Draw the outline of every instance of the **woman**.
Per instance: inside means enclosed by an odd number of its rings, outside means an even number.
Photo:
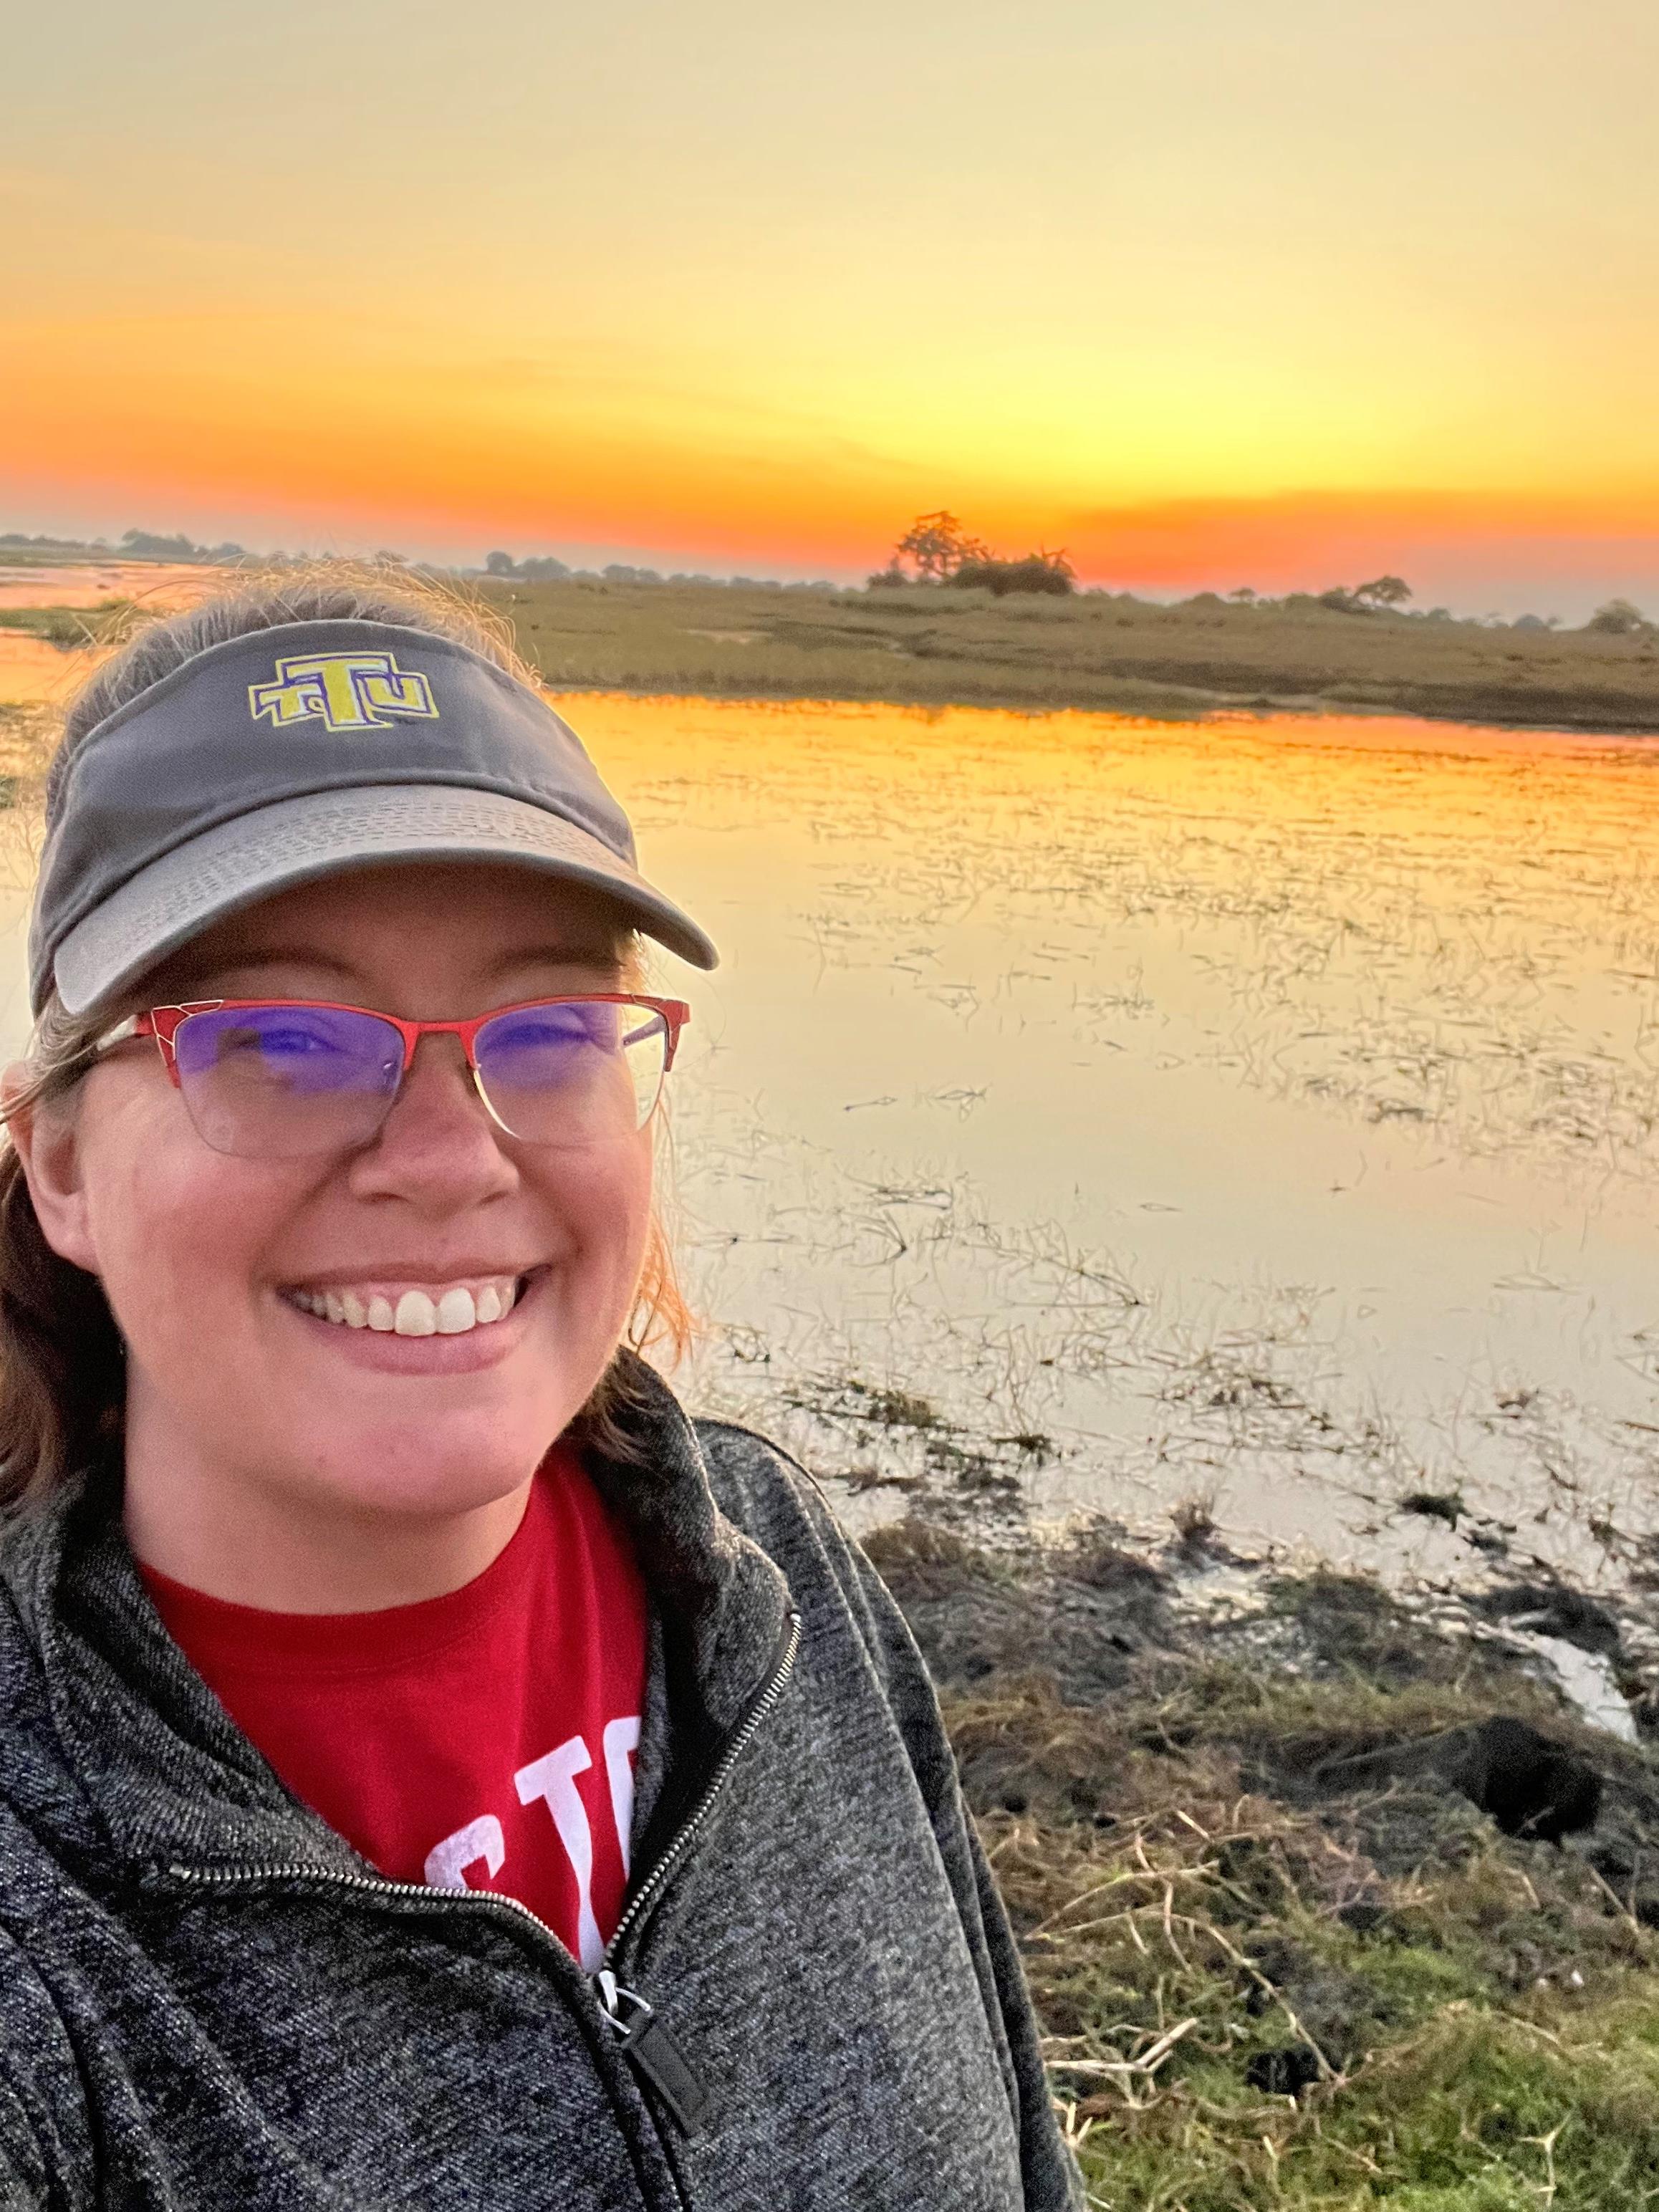
[[[453,605],[320,586],[226,599],[149,630],[95,675],[72,709],[48,786],[46,842],[30,939],[35,1044],[10,1079],[0,1219],[0,1462],[13,1512],[0,1560],[0,2202],[54,2208],[645,2208],[1058,2207],[1073,2203],[1015,1951],[962,1806],[930,1686],[893,1604],[793,1462],[747,1431],[690,1420],[634,1348],[683,1322],[651,1208],[653,1117],[688,1009],[642,989],[640,933],[704,968],[716,957],[700,928],[637,872],[627,818],[513,657]]]

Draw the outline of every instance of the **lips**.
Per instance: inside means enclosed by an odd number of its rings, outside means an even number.
[[[290,1288],[281,1292],[286,1303],[330,1325],[412,1337],[463,1335],[494,1325],[512,1312],[528,1279],[521,1275],[503,1274],[462,1278],[448,1283],[410,1284],[382,1279],[357,1280]]]

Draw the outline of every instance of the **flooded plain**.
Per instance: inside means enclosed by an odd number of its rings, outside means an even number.
[[[713,931],[725,962],[707,979],[661,957],[656,980],[695,1006],[671,1104],[670,1214],[702,1337],[680,1384],[696,1406],[760,1425],[789,1443],[860,1523],[911,1505],[1025,1522],[1103,1510],[1144,1531],[1201,1526],[1339,1558],[1433,1569],[1480,1553],[1639,1573],[1659,1521],[1659,760],[1649,742],[1289,716],[1154,724],[1112,716],[586,696],[562,702],[635,817],[646,866]],[[26,858],[18,844],[0,922],[0,1042],[20,1043]]]
[[[781,1434],[863,1514],[898,1511],[911,1495],[1051,1517],[1086,1507],[1154,1528],[1171,1515],[1343,1557],[1431,1564],[1465,1549],[1628,1566],[1659,1520],[1659,760],[1643,742],[1516,735],[1371,719],[1142,724],[1101,716],[586,698],[565,704],[636,815],[647,860],[722,943],[724,967],[684,987],[696,1009],[673,1097],[674,1189],[689,1287],[709,1326],[689,1382],[695,1399]]]

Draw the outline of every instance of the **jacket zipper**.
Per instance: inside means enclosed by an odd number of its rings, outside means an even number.
[[[792,1610],[787,1615],[773,1673],[730,1735],[701,1794],[625,1906],[606,1948],[601,1968],[608,1966],[622,1942],[654,1905],[694,1843],[739,1758],[782,1694],[794,1667],[802,1634],[800,1614]]]
[[[792,1674],[801,1638],[801,1616],[793,1610],[788,1613],[773,1672],[728,1737],[698,1798],[633,1893],[606,1947],[599,1968],[586,1978],[605,2022],[620,2039],[621,2048],[636,2071],[653,2084],[682,2126],[689,2130],[705,2102],[701,2086],[647,2000],[618,1982],[611,1965],[621,1943],[657,1903],[703,1827],[739,1758],[779,1699]],[[518,1918],[563,1960],[570,1955],[560,1938],[529,1906],[500,1893],[440,1890],[299,1863],[210,1869],[170,1862],[165,1869],[169,1877],[192,1887],[230,1888],[288,1881],[391,1899],[429,1911],[479,1909]]]

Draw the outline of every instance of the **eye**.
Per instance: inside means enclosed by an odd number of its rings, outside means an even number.
[[[337,1044],[318,1031],[298,1023],[281,1027],[247,1027],[228,1030],[222,1034],[220,1047],[222,1057],[238,1053],[258,1052],[269,1058],[297,1058],[333,1054],[338,1051]]]
[[[504,1017],[491,1024],[487,1037],[491,1051],[526,1052],[604,1042],[605,1017],[611,1012],[610,1008],[584,1006],[563,1006],[532,1010]]]

